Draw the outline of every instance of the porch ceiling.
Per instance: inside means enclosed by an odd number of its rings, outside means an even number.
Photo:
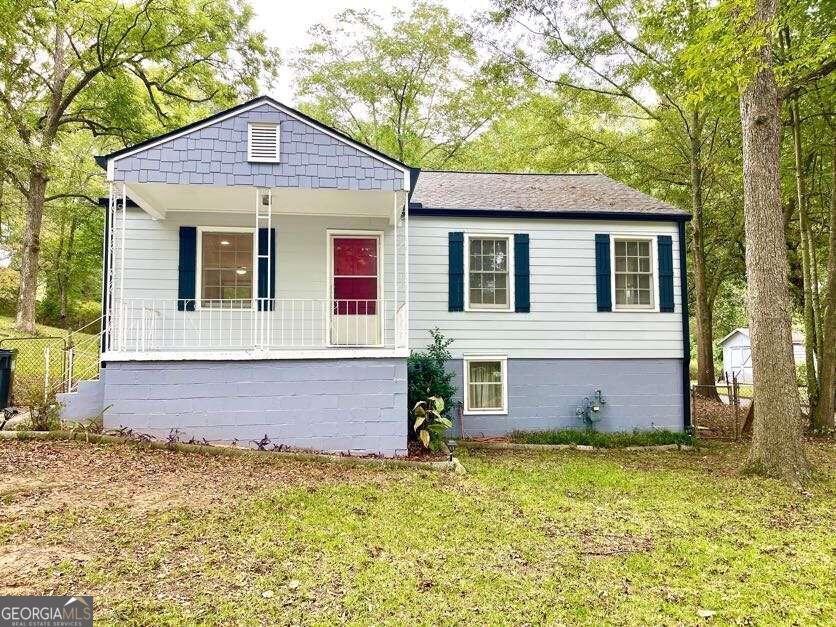
[[[127,183],[126,188],[128,197],[155,219],[165,219],[167,212],[201,212],[254,213],[259,188],[240,186],[194,185],[177,185],[157,183]],[[391,219],[406,201],[406,191],[345,190],[294,188],[272,188],[273,214],[329,215],[375,217]]]

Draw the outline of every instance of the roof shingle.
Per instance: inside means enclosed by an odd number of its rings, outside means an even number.
[[[546,174],[421,171],[410,202],[425,209],[488,210],[511,212],[612,214],[616,213],[687,217],[689,213],[672,205],[665,203],[601,174]]]

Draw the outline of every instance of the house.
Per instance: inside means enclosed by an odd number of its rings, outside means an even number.
[[[269,97],[260,97],[183,128],[99,158],[110,183],[106,240],[102,368],[100,378],[60,397],[65,418],[104,412],[104,424],[165,437],[174,428],[183,436],[246,442],[267,437],[274,442],[320,450],[399,455],[407,446],[406,362],[410,349],[423,349],[434,326],[454,340],[451,367],[460,393],[462,426],[467,434],[500,434],[512,430],[583,426],[575,412],[584,399],[600,388],[606,402],[598,428],[608,430],[664,428],[678,430],[688,427],[688,350],[684,227],[689,215],[599,174],[551,175],[417,171]]]
[[[753,384],[749,328],[737,328],[718,341],[723,351],[723,372],[729,377],[736,376],[739,383]],[[793,330],[792,335],[793,358],[797,365],[805,363],[806,355],[803,333]]]

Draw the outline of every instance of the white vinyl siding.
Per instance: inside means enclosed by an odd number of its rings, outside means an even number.
[[[459,218],[411,216],[410,223],[410,346],[414,349],[423,349],[430,341],[428,330],[437,326],[455,342],[449,347],[455,359],[480,354],[501,354],[516,358],[681,358],[683,350],[679,267],[679,242],[677,226],[672,222],[649,222],[588,220]],[[530,238],[530,277],[531,313],[487,311],[448,312],[448,232],[463,232],[468,235],[528,233]],[[671,235],[673,244],[675,313],[663,313],[652,311],[597,312],[595,282],[595,233],[607,233],[613,236],[644,236]]]
[[[384,219],[318,216],[274,215],[272,224],[276,231],[276,297],[280,299],[328,299],[326,263],[327,229],[351,229],[383,231],[382,299],[393,299],[393,227]],[[179,226],[193,226],[249,228],[254,227],[254,216],[246,213],[192,212],[170,212],[165,220],[155,221],[140,209],[130,208],[127,214],[124,293],[125,299],[169,299],[172,303],[176,302],[178,289]]]

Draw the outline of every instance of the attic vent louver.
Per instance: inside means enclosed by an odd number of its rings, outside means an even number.
[[[265,162],[279,162],[279,125],[274,123],[250,123],[248,126],[248,161]]]

